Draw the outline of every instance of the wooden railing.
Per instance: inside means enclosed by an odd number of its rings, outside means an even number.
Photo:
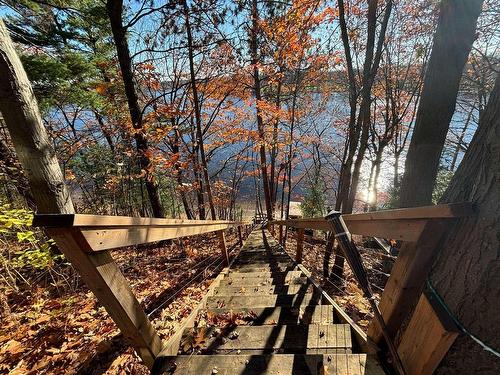
[[[446,318],[438,305],[424,292],[424,284],[444,235],[458,218],[474,215],[471,203],[456,203],[414,208],[378,211],[366,213],[342,215],[350,231],[353,234],[399,240],[403,242],[382,295],[379,306],[390,336],[398,342],[398,351],[408,374],[431,374],[448,350],[457,335],[455,328]],[[322,217],[312,219],[280,220],[271,221],[270,225],[297,228],[297,248],[296,259],[299,263],[302,257],[304,229],[331,231],[330,224]],[[380,327],[374,319],[368,328],[368,338],[379,346],[383,346],[383,335]]]
[[[250,228],[249,223],[230,221],[159,219],[110,216],[83,215],[35,215],[33,225],[45,228],[47,233],[54,239],[58,247],[77,270],[86,284],[92,291],[117,325],[126,339],[131,343],[146,365],[152,366],[154,360],[163,348],[163,343],[135,296],[124,276],[113,259],[109,250],[122,247],[214,232],[218,234],[221,254],[226,265],[230,262],[224,232],[228,228],[238,228],[239,243],[242,244],[242,228],[247,232]]]

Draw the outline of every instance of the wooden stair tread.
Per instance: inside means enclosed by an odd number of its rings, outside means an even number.
[[[203,352],[223,352],[235,350],[239,350],[266,351],[270,352],[275,351],[295,353],[304,352],[308,349],[323,349],[336,348],[349,349],[352,347],[350,326],[346,324],[328,324],[326,325],[314,324],[308,325],[273,325],[251,326],[237,326],[231,329],[223,329],[220,334],[214,334],[216,328],[212,327],[207,333],[203,343],[198,348]],[[196,337],[200,329],[187,329],[184,333],[184,338]]]
[[[276,354],[272,355],[182,355],[175,357],[165,357],[158,361],[152,372],[154,374],[197,375],[210,375],[214,374],[225,375],[243,374],[248,375],[269,374],[324,375],[381,375],[385,373],[374,356],[363,354],[340,354],[318,355],[290,354]]]
[[[320,293],[308,293],[301,295],[288,295],[284,294],[243,296],[212,296],[208,297],[206,305],[207,308],[232,308],[255,307],[291,306],[320,305],[322,300]]]
[[[260,308],[256,308],[220,309],[216,308],[210,309],[204,309],[200,311],[201,316],[205,316],[210,313],[213,317],[227,317],[231,314],[239,316],[250,324],[257,325],[290,324],[309,324],[313,323],[320,324],[332,324],[337,322],[335,311],[332,305],[313,305],[315,306],[293,307],[288,307],[284,306]]]
[[[290,285],[309,284],[310,282],[306,276],[296,276],[298,277],[277,278],[252,278],[234,279],[226,278],[221,280],[220,286],[252,286],[275,285]]]
[[[264,272],[242,272],[234,271],[229,273],[225,280],[231,279],[252,278],[269,278],[278,279],[296,277],[302,276],[302,271],[296,270],[297,271],[275,272],[268,271]]]
[[[312,293],[315,287],[311,284],[308,285],[306,284],[301,285],[299,284],[297,285],[269,285],[259,286],[253,285],[247,286],[243,285],[239,286],[224,286],[216,288],[214,292],[214,296],[221,296],[244,295],[256,295],[289,294],[296,294],[300,292],[305,293]]]

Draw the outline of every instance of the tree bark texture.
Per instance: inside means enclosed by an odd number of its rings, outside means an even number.
[[[476,215],[459,220],[451,230],[434,263],[430,278],[436,289],[452,312],[467,330],[493,348],[500,351],[500,326],[498,316],[498,309],[500,302],[500,137],[500,76],[497,76],[495,86],[479,122],[478,128],[465,156],[442,199],[442,203],[468,201],[474,203]],[[496,374],[500,373],[500,359],[484,350],[468,336],[460,336],[455,342],[437,370],[437,374]]]
[[[74,209],[70,195],[65,183],[58,161],[41,118],[35,96],[25,71],[11,41],[3,21],[0,18],[0,110],[6,123],[18,157],[28,178],[33,196],[39,213],[74,213]]]
[[[147,139],[142,129],[143,125],[142,122],[143,118],[139,103],[133,76],[132,64],[125,27],[124,28],[122,20],[123,12],[123,0],[107,0],[107,10],[110,21],[113,37],[115,44],[129,110],[133,127],[135,130],[134,136],[139,156],[140,167],[145,171],[145,184],[154,217],[165,217],[164,212],[160,197],[158,185],[154,176],[154,167],[148,154],[149,148]]]
[[[484,0],[442,0],[437,30],[434,36],[433,46],[425,76],[423,89],[417,113],[415,126],[411,140],[405,164],[405,173],[401,183],[400,202],[400,207],[424,206],[432,203],[432,195],[441,155],[451,119],[455,109],[458,90],[463,69],[475,38],[477,21]]]

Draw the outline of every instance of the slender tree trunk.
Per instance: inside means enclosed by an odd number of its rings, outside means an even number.
[[[39,213],[74,213],[74,209],[69,192],[65,185],[59,164],[40,115],[36,99],[30,83],[19,58],[16,53],[3,21],[0,18],[0,110],[6,123],[19,160],[30,183],[31,191]]]
[[[451,228],[446,240],[442,244],[430,276],[430,281],[446,304],[451,312],[467,330],[486,344],[498,351],[500,347],[500,328],[497,309],[500,293],[500,168],[500,76],[497,76],[495,86],[479,121],[478,128],[465,155],[440,203],[468,201],[474,203],[475,215],[461,219]],[[500,374],[500,363],[499,358],[485,350],[469,337],[461,334],[456,340],[438,368],[435,374],[464,374],[474,372],[480,374]]]
[[[177,183],[180,191],[179,192],[186,216],[188,220],[194,219],[189,203],[187,199],[185,191],[183,189],[183,174],[179,162],[174,163],[174,168],[176,175]],[[177,127],[174,123],[174,120],[172,120],[172,124],[174,129],[174,143],[172,147],[173,154],[180,155],[179,144],[180,140],[180,136],[179,131]]]
[[[196,76],[194,64],[193,41],[190,21],[189,16],[189,11],[186,0],[183,0],[183,6],[188,46],[188,54],[190,73],[191,86],[193,97],[193,102],[195,115],[196,133],[196,137],[198,145],[198,150],[200,155],[202,172],[204,180],[204,185],[206,192],[212,219],[212,220],[216,220],[216,213],[212,193],[204,145],[201,115],[201,111],[196,80]]]
[[[154,174],[154,166],[149,155],[149,148],[147,139],[142,129],[143,125],[142,123],[143,119],[142,112],[139,106],[138,97],[133,77],[132,64],[127,38],[126,31],[127,31],[122,22],[123,10],[123,0],[107,0],[107,10],[110,21],[113,37],[116,48],[130,114],[133,127],[135,131],[134,137],[139,155],[140,168],[145,172],[145,184],[151,206],[155,217],[164,217],[164,211],[162,205],[158,186]]]
[[[367,48],[363,70],[363,78],[361,94],[361,100],[357,123],[357,128],[361,130],[361,136],[352,175],[348,197],[345,206],[342,211],[350,213],[352,211],[358,187],[361,168],[362,164],[368,145],[371,116],[370,112],[371,102],[371,91],[377,73],[381,58],[386,31],[392,8],[392,0],[387,1],[385,12],[378,38],[377,46],[374,57],[375,41],[377,0],[370,0],[368,14],[368,27]]]
[[[273,211],[270,186],[267,168],[265,140],[265,131],[260,106],[262,99],[258,64],[259,62],[257,46],[258,24],[258,4],[257,0],[252,0],[252,12],[251,16],[252,20],[252,26],[250,32],[250,49],[253,68],[254,92],[256,103],[257,125],[260,143],[259,149],[260,161],[260,165],[267,217],[268,220],[272,220],[273,215]]]
[[[347,199],[350,185],[352,165],[359,138],[359,134],[356,130],[357,93],[356,80],[352,60],[347,25],[345,17],[345,9],[343,0],[338,0],[339,16],[339,22],[341,33],[341,37],[344,49],[348,79],[350,112],[347,135],[346,144],[340,172],[337,197],[335,207],[336,210],[340,210],[343,202]]]
[[[407,207],[428,205],[432,203],[432,194],[438,170],[441,155],[451,119],[455,110],[457,94],[462,73],[476,35],[477,20],[484,0],[448,0],[441,2],[441,7],[437,30],[434,36],[434,42],[425,76],[423,89],[417,113],[415,126],[406,159],[404,176],[402,180],[400,196],[400,207]]]

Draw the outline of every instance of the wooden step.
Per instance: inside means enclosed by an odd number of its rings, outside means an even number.
[[[156,362],[151,374],[196,375],[232,375],[237,374],[254,375],[269,374],[292,375],[381,375],[386,374],[374,356],[363,354],[341,354],[319,355],[289,354],[275,354],[273,355],[182,355],[175,357],[160,357]]]
[[[219,296],[246,295],[261,295],[284,294],[295,294],[300,292],[305,293],[311,293],[315,290],[312,284],[306,284],[298,285],[283,285],[245,286],[246,285],[239,286],[220,286],[214,290],[214,295]]]
[[[217,321],[222,326],[226,325],[230,318],[238,320],[238,325],[271,325],[280,324],[284,325],[301,324],[331,324],[339,322],[334,309],[332,305],[312,305],[314,306],[292,307],[281,306],[276,307],[258,308],[246,308],[228,309],[220,308],[204,309],[199,311],[198,319],[205,320],[212,324]]]
[[[282,353],[306,353],[307,350],[325,349],[352,349],[350,325],[346,324],[331,324],[325,325],[311,324],[309,325],[274,325],[252,326],[238,326],[228,329],[219,329],[214,327],[206,328],[196,328],[186,329],[181,340],[181,346],[190,353],[193,346],[189,344],[197,337],[195,350],[204,354],[211,353],[228,353],[235,350],[269,353],[277,352]],[[182,343],[188,343],[187,347]]]
[[[281,278],[252,278],[232,279],[228,278],[221,280],[220,285],[221,287],[226,286],[234,286],[232,287],[246,286],[250,287],[251,286],[276,285],[288,285],[307,284],[311,282],[304,276],[298,277],[290,277],[285,279]]]
[[[297,271],[277,272],[240,272],[236,271],[234,272],[230,272],[227,277],[224,278],[224,280],[250,278],[264,278],[283,279],[285,280],[291,278],[298,277],[302,276],[302,271],[298,270]]]
[[[301,270],[297,266],[292,263],[284,264],[286,263],[280,263],[274,266],[254,264],[238,267],[231,268],[229,274],[237,273],[262,272],[269,272],[273,273],[282,272],[297,271]]]
[[[280,294],[255,296],[211,296],[207,298],[206,308],[242,308],[249,307],[253,308],[262,307],[287,306],[296,306],[315,305],[322,304],[322,297],[320,293],[317,292],[313,293],[309,293],[301,295],[290,295]]]

